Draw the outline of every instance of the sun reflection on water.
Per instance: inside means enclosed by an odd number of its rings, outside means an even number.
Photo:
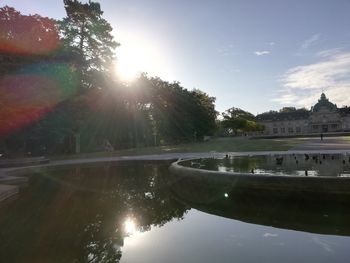
[[[137,225],[134,219],[130,218],[127,218],[124,222],[123,227],[124,225],[124,232],[128,235],[132,235],[136,233],[137,231]]]

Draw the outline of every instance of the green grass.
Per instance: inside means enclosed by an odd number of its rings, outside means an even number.
[[[341,140],[348,142],[350,142],[350,136],[345,136],[340,138],[343,139]]]
[[[298,138],[270,139],[250,139],[242,137],[237,138],[217,138],[206,142],[183,144],[168,146],[149,147],[139,148],[109,152],[86,153],[60,156],[52,156],[51,159],[64,159],[87,158],[118,156],[137,155],[158,154],[167,153],[190,152],[224,152],[247,151],[279,151],[288,150],[304,141],[304,139]]]

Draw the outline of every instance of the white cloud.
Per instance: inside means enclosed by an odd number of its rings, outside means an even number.
[[[263,237],[277,237],[278,235],[279,234],[275,234],[266,232],[267,233],[264,233]]]
[[[319,34],[315,34],[313,35],[309,38],[304,41],[301,46],[302,49],[306,49],[315,44],[315,42],[317,42],[320,38],[321,35]]]
[[[341,53],[343,49],[342,47],[338,47],[340,48],[335,48],[321,51],[317,53],[317,56],[322,57],[328,57],[336,55]]]
[[[316,103],[323,89],[324,90],[328,98],[339,106],[350,105],[350,97],[347,95],[350,91],[350,52],[340,52],[339,50],[336,52],[322,52],[321,61],[312,64],[299,66],[290,69],[282,76],[281,80],[283,87],[279,92],[280,96],[272,100],[284,105],[288,104],[297,106],[310,107]]]
[[[288,94],[284,94],[277,98],[272,99],[272,101],[278,102],[279,103],[283,105],[292,104],[293,104],[298,100],[298,96],[297,96],[293,94],[287,93]]]
[[[262,50],[264,51],[255,51],[254,54],[258,56],[261,56],[270,54],[270,51],[266,50]]]

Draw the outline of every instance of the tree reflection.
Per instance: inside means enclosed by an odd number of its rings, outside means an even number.
[[[131,216],[137,221],[138,231],[148,231],[153,226],[161,226],[174,218],[181,219],[187,210],[186,206],[178,202],[169,194],[170,188],[165,179],[168,174],[168,164],[140,163],[123,165],[63,170],[43,175],[38,175],[31,178],[30,187],[23,189],[23,193],[19,199],[3,208],[0,215],[0,225],[3,230],[0,234],[0,239],[8,241],[0,243],[0,253],[9,262],[15,261],[20,262],[118,262],[122,255],[123,240],[128,234],[124,229],[125,220]]]
[[[289,190],[251,188],[238,186],[236,178],[228,176],[219,176],[213,175],[209,176],[191,175],[188,174],[184,175],[179,174],[171,176],[174,182],[171,187],[173,195],[183,203],[191,207],[204,212],[250,223],[300,231],[322,234],[326,234],[350,236],[350,213],[348,208],[350,203],[350,195],[346,194],[329,193],[325,192],[321,193],[317,193]]]

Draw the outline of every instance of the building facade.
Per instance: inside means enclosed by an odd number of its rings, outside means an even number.
[[[322,93],[320,98],[316,104],[309,110],[303,109],[293,110],[286,112],[270,112],[261,114],[256,117],[258,123],[263,125],[265,127],[263,133],[265,135],[289,136],[292,135],[316,133],[345,132],[350,132],[350,107],[337,108],[337,105],[330,102],[324,93]]]

